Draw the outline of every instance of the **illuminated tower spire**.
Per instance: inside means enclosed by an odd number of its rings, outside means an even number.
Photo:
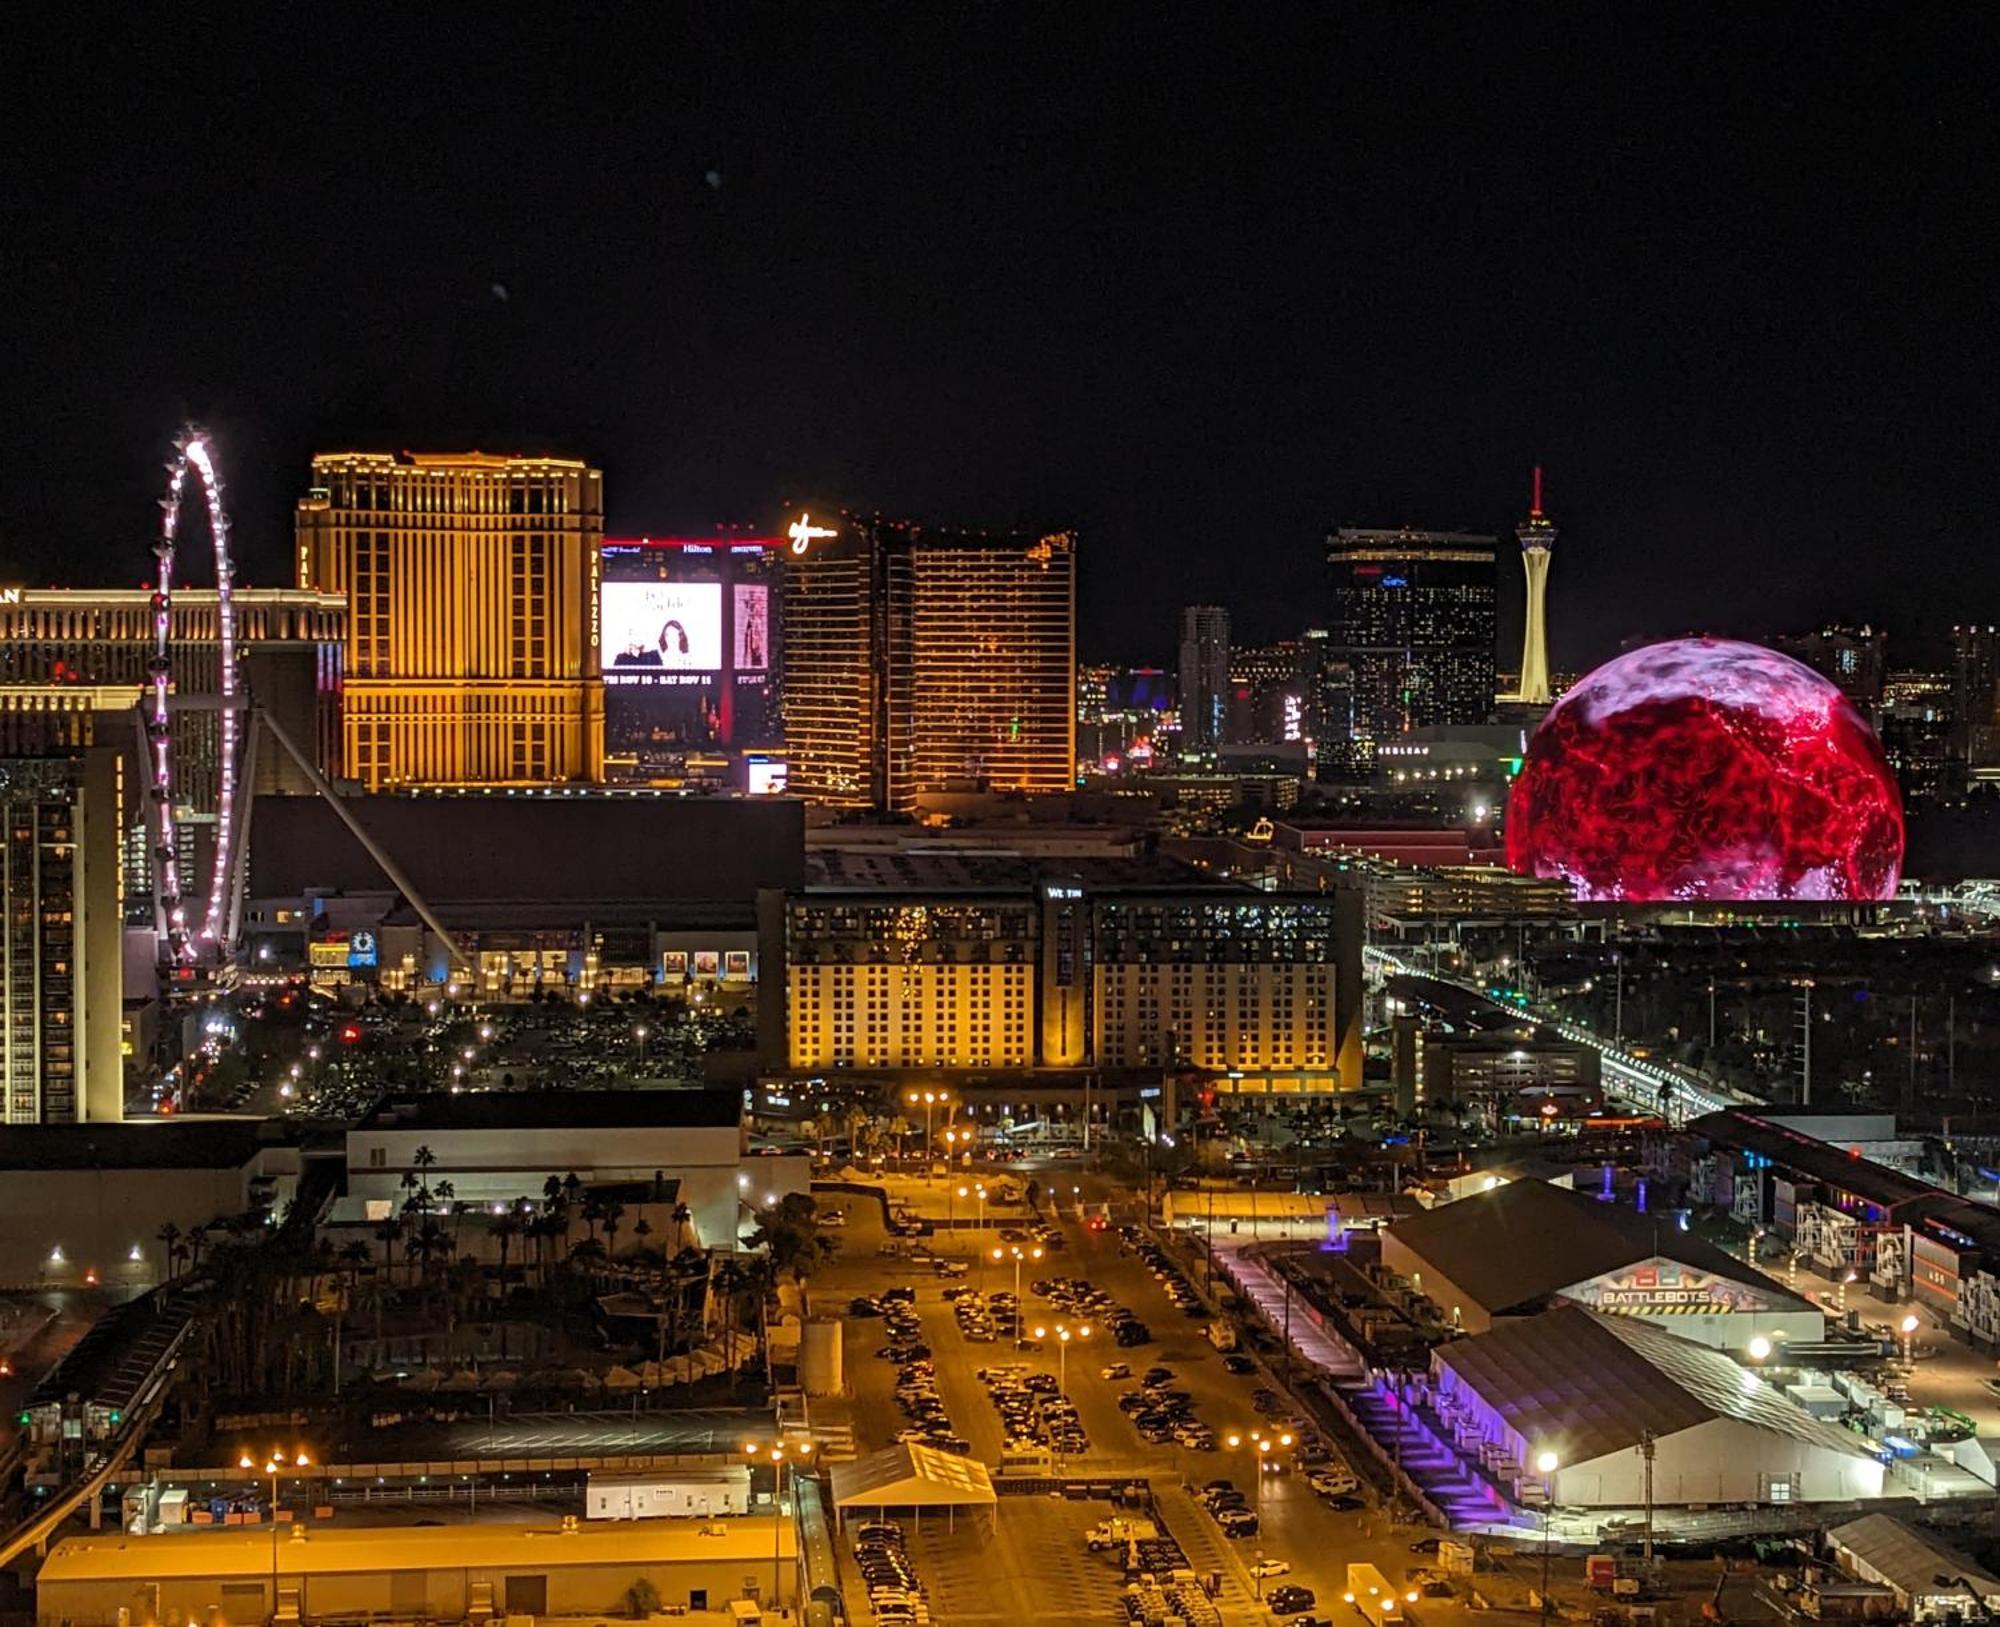
[[[1545,594],[1552,549],[1558,530],[1543,512],[1541,468],[1538,464],[1533,471],[1531,511],[1516,532],[1521,547],[1526,585],[1526,614],[1518,691],[1522,702],[1546,706],[1551,701],[1546,641]]]

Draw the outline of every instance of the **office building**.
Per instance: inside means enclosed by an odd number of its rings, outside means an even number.
[[[784,540],[723,534],[708,538],[607,539],[603,547],[601,638],[605,695],[605,778],[612,783],[679,784],[710,779],[759,793],[783,790],[782,724],[776,685],[782,624],[780,593]]]
[[[345,772],[373,791],[384,787],[588,782],[600,779],[603,711],[598,638],[603,507],[601,472],[572,459],[470,453],[448,455],[340,452],[314,458],[310,493],[296,505],[297,586],[347,597],[342,758]]]
[[[1496,602],[1495,537],[1467,533],[1343,528],[1328,537],[1330,601],[1328,657],[1346,664],[1351,675],[1352,729],[1359,740],[1379,744],[1417,726],[1485,723],[1493,711],[1495,686]]]
[[[123,785],[142,790],[150,773],[135,712],[154,657],[155,633],[150,591],[143,588],[24,589],[0,592],[0,754],[34,755],[102,744],[121,753]],[[231,599],[240,679],[257,711],[272,718],[320,771],[338,777],[340,766],[340,700],[346,607],[340,595],[295,590],[236,588]],[[196,869],[207,862],[220,795],[220,714],[197,706],[175,712],[173,731],[173,782],[189,839],[182,848],[183,890],[193,890]],[[179,587],[174,591],[169,655],[174,692],[187,698],[218,695],[220,650],[215,590]],[[151,877],[139,795],[127,794],[122,812],[128,840],[126,910],[134,924],[152,920]],[[248,762],[253,793],[304,794],[310,783],[291,755],[267,743]]]
[[[55,755],[0,758],[0,1123],[61,1124],[120,1120],[123,1116],[119,758],[111,749],[92,747]]]
[[[891,1080],[952,1078],[995,1101],[1076,1101],[1087,1074],[1105,1088],[1107,1102],[1135,1104],[1164,1077],[1201,1076],[1221,1089],[1277,1097],[1328,1093],[1360,1086],[1360,900],[1353,892],[1272,894],[1221,881],[1169,860],[1029,861],[1014,854],[906,851],[886,854],[815,850],[812,882],[785,902],[789,1068],[805,1075],[841,1071]]]
[[[1829,679],[1846,695],[1872,726],[1880,722],[1886,678],[1886,631],[1867,625],[1830,624],[1811,631],[1774,639],[1775,647]]]
[[[825,807],[910,811],[926,793],[976,787],[1034,793],[1073,787],[1076,764],[1075,539],[1068,533],[1034,534],[944,530],[846,515],[835,525],[796,536],[785,562],[786,628],[781,669],[789,790]]]
[[[1878,731],[1886,756],[1897,778],[1905,803],[1935,799],[1945,794],[1948,786],[1952,730],[1952,682],[1949,674],[1914,670],[1888,672],[1882,690]]]
[[[1156,743],[1175,707],[1175,683],[1172,676],[1160,668],[1087,665],[1079,669],[1078,706],[1078,774],[1116,776],[1130,769],[1150,769],[1155,757]]]
[[[2000,765],[2000,626],[1963,625],[1953,628],[1953,657],[1947,777],[1954,792],[1961,792],[1974,779],[1985,778]]]
[[[1228,611],[1218,606],[1190,606],[1182,610],[1177,671],[1177,693],[1181,749],[1184,754],[1213,753],[1222,743],[1226,724],[1230,673],[1230,635]]]
[[[1315,740],[1313,683],[1306,673],[1300,642],[1288,640],[1265,646],[1240,647],[1231,651],[1224,740],[1228,745],[1246,747],[1293,745]]]

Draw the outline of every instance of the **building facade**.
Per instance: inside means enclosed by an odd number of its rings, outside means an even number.
[[[1227,722],[1230,672],[1230,624],[1227,609],[1217,606],[1198,605],[1184,608],[1181,614],[1177,670],[1177,694],[1181,750],[1190,753],[1214,752],[1222,743]]]
[[[1074,785],[1076,762],[1075,543],[1073,535],[950,531],[844,515],[832,536],[800,540],[787,554],[784,580],[786,619],[782,688],[790,791],[834,808],[909,811],[925,793],[972,787],[1034,793],[1066,790]]]
[[[122,1120],[123,1105],[119,759],[106,748],[88,748],[58,755],[0,758],[0,1123],[59,1124]]]
[[[1351,675],[1353,731],[1363,741],[1381,743],[1417,726],[1485,723],[1491,716],[1495,695],[1496,595],[1495,537],[1469,533],[1342,528],[1328,537],[1330,604],[1328,658],[1345,663]]]
[[[1318,1094],[1359,1087],[1359,898],[1350,894],[1272,894],[1206,880],[1195,870],[1156,861],[1076,861],[1038,865],[1010,856],[915,856],[864,866],[817,854],[817,881],[786,899],[787,1065],[793,1072],[982,1077],[1000,1092],[1034,1074],[1142,1078],[1199,1073],[1243,1094]]]
[[[768,776],[752,784],[751,766],[782,765],[782,720],[776,683],[780,662],[783,539],[724,534],[713,537],[610,539],[603,546],[601,636],[605,693],[604,777],[614,783],[677,785],[716,781],[755,791],[783,788]]]
[[[310,493],[296,505],[298,586],[347,597],[342,758],[346,773],[373,791],[384,787],[589,782],[601,779],[603,704],[599,639],[603,510],[601,473],[576,460],[542,457],[344,452],[314,458]]]
[[[1947,770],[1948,789],[1961,794],[1972,780],[1991,776],[2000,766],[2000,628],[1993,625],[1954,626]]]
[[[0,600],[0,754],[34,755],[102,745],[120,753],[124,786],[143,789],[148,773],[136,711],[150,673],[155,641],[151,592],[146,589],[10,589]],[[237,589],[232,596],[239,678],[254,707],[277,723],[321,773],[340,774],[340,697],[345,634],[345,602],[340,596],[288,589]],[[207,862],[220,798],[220,713],[193,707],[175,712],[173,731],[173,781],[191,838],[183,847],[183,890],[193,890],[196,865]],[[169,656],[173,689],[179,696],[211,696],[220,692],[217,596],[213,589],[179,588],[174,592]],[[127,795],[123,809],[128,841],[127,904],[133,922],[151,920],[149,861],[138,796]],[[303,794],[310,790],[308,778],[289,754],[269,744],[247,760],[253,793]]]

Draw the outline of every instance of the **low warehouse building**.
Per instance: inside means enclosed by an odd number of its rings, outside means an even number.
[[[1431,1364],[1435,1405],[1459,1449],[1532,1501],[1542,1495],[1565,1507],[1638,1507],[1646,1498],[1644,1445],[1652,1450],[1652,1498],[1657,1505],[1833,1503],[1881,1496],[1885,1467],[1855,1434],[1810,1416],[1764,1380],[1718,1351],[1673,1336],[1636,1319],[1565,1306],[1535,1317],[1506,1321],[1485,1334],[1437,1347]],[[1538,1461],[1553,1452],[1557,1466],[1544,1488]]]
[[[1746,1351],[1754,1338],[1805,1343],[1824,1339],[1825,1314],[1748,1265],[1663,1218],[1648,1216],[1541,1180],[1515,1180],[1395,1223],[1383,1234],[1382,1261],[1435,1303],[1444,1322],[1469,1333],[1483,1333],[1505,1319],[1533,1315],[1562,1301],[1653,1323],[1682,1338],[1726,1350]]]
[[[433,1527],[294,1529],[288,1537],[257,1529],[230,1529],[151,1536],[107,1535],[66,1539],[52,1550],[36,1581],[40,1627],[131,1621],[257,1622],[271,1618],[274,1579],[281,1615],[300,1622],[335,1618],[455,1621],[472,1618],[631,1615],[634,1588],[649,1587],[662,1608],[719,1609],[740,1598],[775,1604],[796,1599],[796,1539],[791,1521],[746,1517],[712,1522],[653,1520],[534,1527],[473,1525]]]

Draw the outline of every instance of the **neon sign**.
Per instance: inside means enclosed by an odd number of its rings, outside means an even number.
[[[787,531],[792,552],[796,555],[804,555],[814,540],[830,539],[838,534],[834,528],[815,526],[811,523],[809,512],[802,511],[798,519],[791,524]]]

